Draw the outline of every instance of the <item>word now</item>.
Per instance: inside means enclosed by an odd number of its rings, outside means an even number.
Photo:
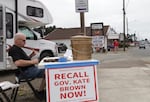
[[[86,91],[84,90],[82,91],[78,91],[70,92],[60,93],[60,99],[74,98],[78,98],[81,97],[86,96]]]

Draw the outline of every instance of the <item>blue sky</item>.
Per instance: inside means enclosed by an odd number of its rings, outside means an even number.
[[[115,29],[118,33],[122,33],[123,31],[123,13],[122,8],[123,10],[123,0],[88,0],[88,5],[89,11],[85,13],[85,26],[90,26],[90,23],[103,22],[104,24],[105,25],[109,25]],[[143,39],[147,38],[150,39],[150,19],[149,21],[150,15],[149,11],[150,7],[150,0],[125,0],[126,16],[126,23],[128,20],[128,23],[126,25],[128,24],[128,31],[131,35],[131,33],[136,33],[136,35],[140,38],[138,39]],[[53,18],[53,23],[50,25],[56,25],[56,27],[70,28],[71,27],[80,27],[80,14],[75,12],[75,0],[41,0],[39,1],[43,2],[50,12]]]

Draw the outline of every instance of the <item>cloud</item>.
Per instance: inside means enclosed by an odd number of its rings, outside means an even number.
[[[104,24],[109,25],[115,28],[118,33],[123,32],[123,10],[122,12],[123,6],[123,0],[88,0],[89,10],[89,12],[85,13],[85,25],[89,27],[90,23],[97,22],[104,22]],[[149,12],[150,6],[150,0],[125,0],[126,8],[126,17],[128,20],[129,33],[133,33],[137,32],[144,36],[145,37],[146,36],[150,38],[150,28],[149,30],[150,23],[150,19],[149,21],[150,16]],[[68,27],[66,28],[73,27],[79,27],[80,25],[80,14],[75,12],[75,0],[39,0],[44,3],[51,13],[54,21],[52,25],[56,25],[58,27]]]

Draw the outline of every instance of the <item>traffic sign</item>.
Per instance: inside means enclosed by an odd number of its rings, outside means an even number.
[[[75,0],[76,11],[77,13],[84,12],[88,12],[88,0]]]

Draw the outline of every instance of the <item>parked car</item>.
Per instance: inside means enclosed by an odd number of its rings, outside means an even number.
[[[144,48],[142,49],[146,49],[145,43],[146,42],[143,41],[139,42],[139,49]]]
[[[66,44],[62,43],[57,43],[58,48],[58,52],[61,53],[65,52],[67,49],[67,48]]]

